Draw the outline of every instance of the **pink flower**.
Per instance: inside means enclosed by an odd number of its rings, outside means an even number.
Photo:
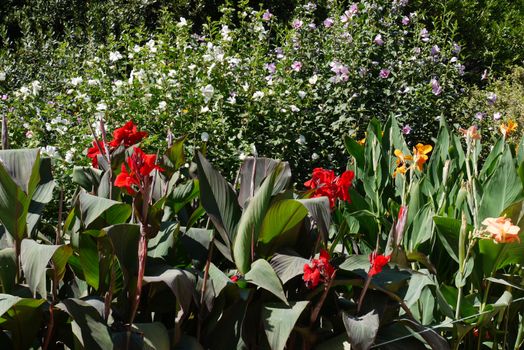
[[[291,66],[292,70],[293,70],[297,72],[301,72],[300,71],[302,67],[302,63],[299,61],[294,61]]]
[[[266,10],[263,15],[262,18],[265,21],[270,21],[273,16],[273,14],[268,10]]]
[[[409,25],[410,21],[410,18],[408,16],[404,16],[402,19],[401,23],[405,26]]]
[[[384,40],[383,42],[381,34],[377,34],[374,39],[373,41],[376,45],[381,46],[384,44]]]
[[[326,18],[323,22],[324,26],[327,28],[329,28],[333,26],[334,22],[335,21],[331,18]]]
[[[409,124],[407,124],[402,128],[402,132],[405,136],[406,135],[410,134],[412,130]]]
[[[300,19],[295,19],[292,23],[292,27],[295,29],[300,29],[303,25],[303,21],[299,20]]]
[[[436,78],[432,78],[430,82],[432,87],[432,90],[433,94],[437,96],[441,94],[442,91],[442,87],[440,86],[439,82]]]
[[[388,78],[390,74],[390,70],[386,69],[381,69],[380,73],[379,74],[380,78],[385,79],[387,79]]]

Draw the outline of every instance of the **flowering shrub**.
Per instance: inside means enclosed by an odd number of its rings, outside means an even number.
[[[14,75],[16,62],[4,56],[0,65],[6,77],[5,99],[0,102],[7,114],[12,146],[55,147],[53,154],[65,177],[71,174],[71,163],[85,161],[83,150],[92,140],[89,124],[96,130],[103,115],[109,130],[132,117],[152,135],[142,146],[153,152],[167,144],[160,136],[169,130],[178,135],[187,135],[190,147],[201,147],[202,143],[221,169],[233,170],[246,155],[264,155],[288,160],[298,180],[306,179],[310,169],[320,166],[338,168],[343,167],[344,157],[341,136],[345,133],[363,134],[362,126],[373,116],[383,120],[395,114],[412,140],[427,141],[438,128],[438,119],[445,110],[447,118],[453,118],[454,101],[461,95],[463,67],[460,60],[460,47],[441,32],[426,30],[417,13],[408,13],[401,1],[393,3],[374,0],[356,3],[344,8],[332,5],[324,17],[318,20],[314,5],[298,6],[291,23],[280,22],[267,10],[256,11],[242,6],[238,11],[223,6],[221,20],[205,25],[199,33],[192,32],[190,21],[182,18],[163,17],[161,31],[152,37],[139,33],[96,47],[86,47],[82,53],[63,51],[55,52],[68,67],[58,71],[55,67],[35,80],[17,81]]]

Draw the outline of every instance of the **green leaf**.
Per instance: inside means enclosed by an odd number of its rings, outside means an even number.
[[[99,268],[99,262],[98,249],[96,240],[92,237],[84,233],[79,235],[80,243],[79,252],[79,260],[86,282],[96,290],[98,290],[99,286],[99,277],[100,273]]]
[[[423,289],[427,286],[435,286],[435,281],[431,277],[426,271],[422,270],[421,272],[413,272],[411,276],[409,284],[408,289],[403,299],[408,307],[412,307],[420,298]]]
[[[321,235],[326,241],[328,236],[331,219],[331,210],[328,198],[326,197],[318,197],[316,198],[304,199],[300,199],[299,202],[303,204],[317,225]]]
[[[285,254],[279,254],[277,253],[271,258],[270,263],[273,268],[278,276],[284,284],[290,280],[295,277],[303,274],[305,264],[309,263],[309,260],[302,257],[295,253],[295,255]]]
[[[158,322],[154,322],[152,323],[137,323],[133,324],[132,329],[138,332],[143,335],[143,350],[151,350],[170,349],[170,341],[168,332],[166,328],[162,323]]]
[[[432,238],[433,228],[434,223],[433,220],[434,213],[430,203],[427,203],[422,209],[418,211],[413,220],[410,230],[411,234],[407,245],[409,250],[412,251],[416,250],[419,245],[431,239]]]
[[[137,273],[138,269],[138,244],[140,237],[140,225],[136,224],[119,224],[104,229],[111,241],[116,256],[120,264],[121,268],[131,274]]]
[[[215,170],[200,152],[196,159],[198,170],[198,176],[200,187],[200,197],[201,203],[221,236],[227,248],[230,248],[241,214],[240,207],[237,201],[236,196],[231,186],[226,181],[219,172]]]
[[[16,271],[15,252],[13,248],[6,248],[0,251],[0,280],[3,293],[11,293],[15,285]]]
[[[188,136],[182,136],[173,142],[173,145],[169,148],[168,148],[164,154],[163,162],[163,166],[166,167],[172,171],[175,171],[185,164],[186,162],[184,151],[184,143]]]
[[[73,182],[79,185],[87,191],[90,192],[99,186],[101,178],[103,171],[99,169],[96,169],[92,167],[86,167],[74,166],[73,170],[72,177]]]
[[[262,313],[262,317],[264,325],[264,329],[269,342],[270,348],[273,350],[283,350],[296,322],[310,301],[299,301],[297,302],[292,302],[288,305],[280,303],[269,303],[264,305]]]
[[[277,275],[271,266],[265,259],[259,259],[252,263],[251,268],[247,274],[245,274],[245,280],[250,283],[254,284],[270,292],[274,295],[281,299],[284,303],[289,304],[285,296],[281,282]]]
[[[298,233],[297,226],[302,223],[303,219],[307,216],[308,212],[302,203],[293,199],[287,199],[276,202],[270,206],[262,222],[258,238],[259,242],[265,245],[270,245],[275,246],[275,242],[279,245],[285,245],[294,246]]]
[[[15,296],[0,294],[0,315],[2,315],[2,329],[6,332],[10,334],[10,338],[13,345],[13,349],[28,349],[32,347],[41,328],[43,317],[42,305],[46,299],[38,299],[20,298]]]
[[[438,235],[437,236],[448,253],[456,262],[459,262],[458,255],[458,244],[461,224],[461,220],[447,217],[435,216],[433,219],[435,223],[437,230]],[[473,230],[473,226],[469,225],[467,227],[467,233]]]
[[[479,209],[479,222],[488,217],[496,217],[500,216],[504,209],[514,202],[523,198],[522,190],[523,190],[522,184],[516,170],[509,148],[506,148],[499,163],[492,176],[486,184],[484,190]]]
[[[272,173],[279,164],[283,164],[284,167],[275,182],[272,195],[279,193],[286,188],[291,178],[291,171],[288,163],[272,159],[260,157],[246,157],[243,162],[240,171],[240,186],[238,198],[239,204],[245,209],[248,203],[259,188],[264,180]]]
[[[239,221],[237,234],[235,236],[233,247],[233,256],[238,270],[243,274],[250,270],[251,262],[251,249],[257,240],[260,227],[269,207],[276,178],[282,170],[283,166],[279,166],[267,177],[248,205]]]
[[[411,328],[421,336],[429,346],[433,349],[443,350],[450,349],[449,345],[445,338],[444,338],[434,330],[431,328],[425,327],[419,323],[412,319],[407,318],[403,318],[398,321],[404,324]]]
[[[346,149],[349,153],[351,156],[355,158],[356,164],[359,168],[363,169],[364,167],[365,162],[364,153],[364,147],[351,137],[345,134],[344,138],[344,142]]]
[[[102,219],[103,221],[103,226],[119,224],[125,222],[131,214],[131,206],[127,204],[109,199],[91,195],[83,191],[79,196],[79,200],[80,218],[86,228],[87,228],[96,221]]]
[[[42,212],[46,204],[47,204],[53,199],[53,191],[56,185],[52,175],[51,164],[51,160],[48,158],[43,158],[40,163],[39,176],[40,180],[31,199],[29,206],[27,218],[27,225],[28,235],[35,231],[34,230]]]
[[[342,316],[343,322],[350,340],[351,348],[358,350],[368,350],[373,344],[379,328],[379,315],[372,311],[363,316],[359,317],[351,316],[343,312]]]
[[[60,280],[63,276],[68,258],[72,255],[72,248],[68,245],[47,245],[39,244],[33,240],[29,239],[24,239],[21,244],[21,262],[25,277],[30,289],[35,296],[37,291],[43,298],[47,297],[46,284],[46,268],[50,260],[53,260],[54,271],[56,280]]]
[[[113,342],[111,338],[110,330],[96,309],[86,302],[79,299],[66,299],[57,305],[57,307],[67,312],[73,318],[72,328],[73,334],[82,346],[83,348],[92,350],[101,349],[99,350],[113,349]]]

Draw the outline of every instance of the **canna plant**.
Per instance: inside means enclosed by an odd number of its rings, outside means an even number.
[[[184,152],[185,137],[168,136],[168,150],[149,154],[142,142],[149,136],[131,121],[107,136],[103,122],[87,154],[92,167],[75,167],[72,179],[79,188],[63,221],[60,212],[53,238],[37,224],[43,205],[52,198],[53,183],[48,160],[40,160],[38,151],[1,151],[2,190],[0,218],[4,230],[0,255],[0,342],[2,348],[141,349],[256,349],[327,349],[348,344],[357,349],[413,347],[438,349],[482,347],[519,348],[523,341],[522,304],[522,224],[524,147],[509,144],[507,136],[515,130],[506,125],[487,158],[482,158],[481,133],[476,127],[451,132],[444,122],[434,143],[408,146],[394,117],[383,125],[371,120],[362,143],[347,137],[343,139],[351,156],[346,171],[316,168],[302,189],[290,189],[292,176],[288,163],[261,157],[245,157],[232,185],[206,160],[206,143],[189,160]],[[29,178],[24,169],[33,169]]]

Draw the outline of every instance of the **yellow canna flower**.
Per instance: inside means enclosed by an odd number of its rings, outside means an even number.
[[[364,138],[362,139],[357,141],[357,143],[363,146],[365,144],[366,140],[366,138]]]
[[[406,163],[408,160],[412,161],[412,156],[410,155],[404,155],[401,150],[395,149],[394,154],[397,158],[396,161],[397,167],[394,172],[393,174],[394,178],[398,173],[404,174],[407,172]]]
[[[427,154],[432,151],[432,146],[430,145],[424,145],[420,143],[418,143],[415,147],[413,152],[414,156],[414,162],[416,167],[420,172],[421,170],[422,172],[424,163],[428,160],[428,158]]]
[[[518,125],[515,121],[511,120],[509,120],[507,125],[504,123],[502,123],[499,127],[502,134],[506,137],[517,129]]]

